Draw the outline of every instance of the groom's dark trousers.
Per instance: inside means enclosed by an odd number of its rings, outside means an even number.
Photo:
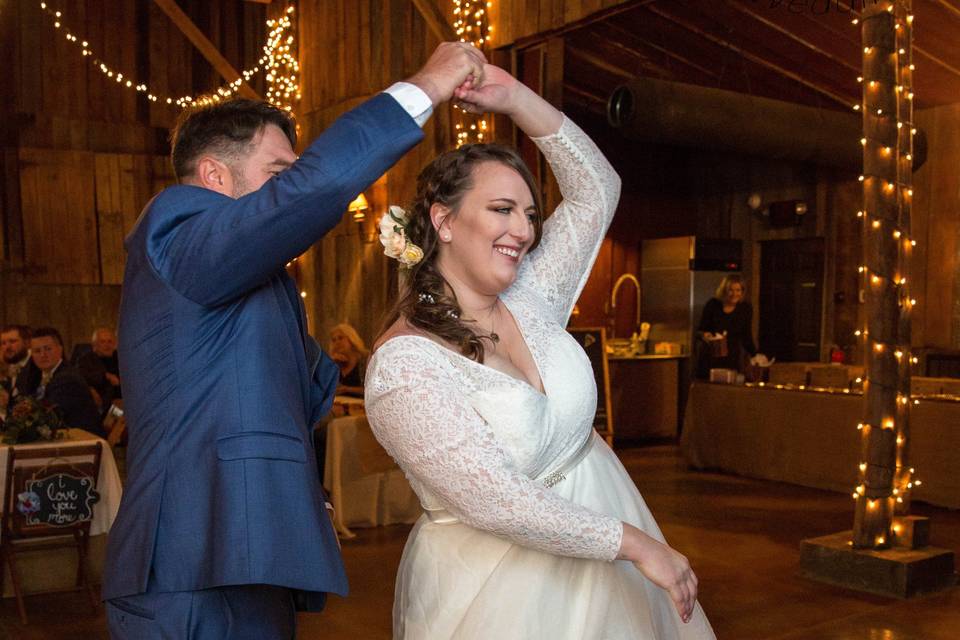
[[[258,190],[237,200],[197,186],[177,185],[164,190],[149,203],[125,242],[128,253],[120,309],[119,356],[129,437],[126,484],[119,512],[109,535],[103,589],[113,638],[289,638],[284,611],[321,609],[327,592],[346,594],[347,581],[317,473],[310,434],[312,426],[328,411],[336,385],[337,368],[307,333],[301,298],[285,267],[338,223],[350,202],[424,136],[417,124],[392,95],[380,94],[340,118],[307,148],[299,160]],[[196,619],[213,619],[223,615],[228,633],[181,634]],[[242,628],[250,618],[261,618],[256,635]],[[278,617],[259,613],[280,605]]]

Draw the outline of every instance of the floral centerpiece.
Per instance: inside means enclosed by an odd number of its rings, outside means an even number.
[[[21,444],[33,442],[40,440],[52,440],[64,437],[66,427],[60,415],[53,405],[30,397],[24,397],[17,400],[10,412],[5,422],[0,422],[2,430],[2,440],[4,444]]]

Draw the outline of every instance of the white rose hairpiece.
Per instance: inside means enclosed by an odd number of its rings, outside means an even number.
[[[380,236],[380,241],[384,248],[384,254],[399,261],[402,265],[409,268],[420,262],[424,255],[421,248],[407,239],[406,232],[406,226],[409,221],[406,211],[400,207],[391,205],[379,222]]]

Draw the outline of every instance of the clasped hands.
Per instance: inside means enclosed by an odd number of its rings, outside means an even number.
[[[444,102],[453,100],[457,106],[471,113],[485,113],[490,112],[511,115],[517,108],[517,97],[523,85],[506,71],[488,63],[483,53],[471,44],[459,42],[446,42],[440,44],[420,71],[407,80],[424,91],[435,107]]]

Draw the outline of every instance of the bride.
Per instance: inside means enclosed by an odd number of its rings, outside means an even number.
[[[374,434],[405,471],[425,510],[406,544],[397,579],[393,637],[407,640],[545,638],[662,639],[715,638],[696,597],[698,582],[685,557],[668,546],[644,502],[619,460],[592,428],[597,392],[588,357],[564,328],[596,257],[619,198],[620,179],[590,139],[559,111],[503,70],[487,65],[483,86],[458,88],[456,97],[467,111],[505,113],[542,151],[558,180],[564,201],[544,223],[537,183],[515,151],[496,145],[468,145],[440,156],[422,172],[410,215],[393,206],[380,225],[386,253],[408,266],[405,288],[368,367],[365,404]]]

